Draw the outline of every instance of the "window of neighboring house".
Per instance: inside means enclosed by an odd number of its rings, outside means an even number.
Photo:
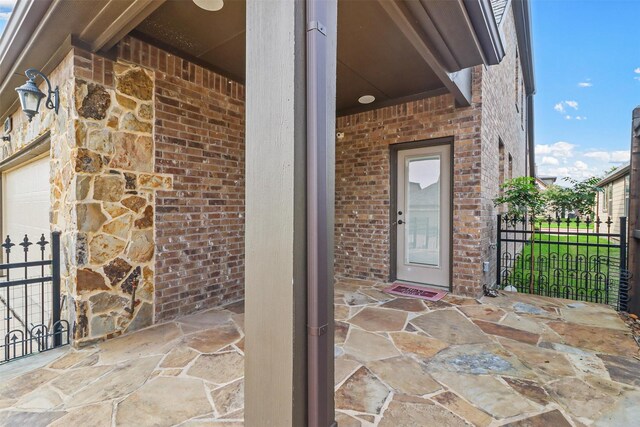
[[[607,214],[608,210],[609,190],[609,187],[608,185],[604,187],[603,191],[603,195],[602,212]]]
[[[613,183],[611,183],[606,187],[608,188],[607,199],[607,207],[609,215],[613,214]]]
[[[629,212],[630,194],[630,175],[625,176],[624,185],[624,217],[628,217]]]
[[[510,153],[508,156],[508,179],[512,179],[513,177],[513,159]]]

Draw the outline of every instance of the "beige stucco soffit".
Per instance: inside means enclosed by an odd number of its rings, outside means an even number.
[[[431,28],[432,21],[428,16],[427,11],[421,7],[421,3],[416,1],[404,2],[393,0],[379,0],[381,6],[430,68],[450,93],[454,95],[457,104],[463,106],[471,105],[471,75],[470,70],[465,68],[482,63],[482,57],[478,52],[474,53],[472,48],[473,42],[470,38],[463,42],[458,50],[443,48],[454,45],[448,38],[448,33]],[[444,12],[449,8],[449,2],[435,2],[440,9],[434,8],[433,11]],[[466,23],[462,15],[458,15],[458,19],[450,18],[450,25]],[[457,28],[459,35],[463,32],[460,25]],[[416,20],[416,14],[422,18]],[[449,23],[443,23],[446,28]]]
[[[79,35],[79,39],[88,44],[93,52],[110,49],[154,11],[163,4],[165,0],[111,0],[106,2],[101,10]]]

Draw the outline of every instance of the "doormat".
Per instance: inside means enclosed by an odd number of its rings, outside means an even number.
[[[399,282],[396,282],[383,290],[387,293],[402,296],[419,298],[424,300],[433,301],[438,301],[444,297],[447,293],[446,291],[438,290],[416,285],[411,285]]]

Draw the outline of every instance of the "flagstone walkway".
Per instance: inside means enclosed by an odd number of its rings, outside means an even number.
[[[477,300],[450,296],[436,303],[394,297],[381,292],[385,284],[344,279],[336,287],[336,415],[340,427],[365,426],[554,426],[635,426],[640,418],[640,365],[637,345],[616,313],[604,306],[525,295],[511,294]],[[82,350],[64,349],[0,366],[0,425],[7,426],[243,426],[243,307],[239,304],[221,309],[215,309],[156,326]]]

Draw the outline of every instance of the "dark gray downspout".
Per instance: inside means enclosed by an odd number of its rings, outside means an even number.
[[[335,55],[335,40],[329,39],[337,36],[335,15],[337,11],[337,0],[306,0],[307,28],[306,52],[307,112],[307,286],[308,422],[308,427],[324,427],[335,426],[333,397],[334,393],[333,354],[333,235],[335,156],[335,126],[329,129],[335,118],[335,69],[327,75],[328,66],[336,63],[327,55]]]
[[[630,180],[630,185],[629,216],[628,220],[629,228],[629,247],[628,268],[630,276],[629,285],[629,298],[627,309],[630,313],[640,315],[640,105],[633,110],[632,116],[631,139]]]

